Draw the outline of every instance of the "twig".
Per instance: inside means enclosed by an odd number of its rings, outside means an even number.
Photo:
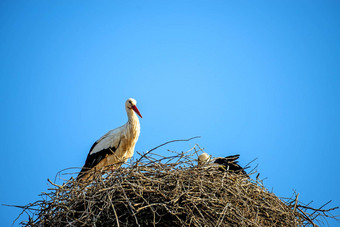
[[[319,226],[315,224],[303,210],[298,207],[297,208],[304,216],[313,226],[313,227],[317,227]]]
[[[60,185],[58,185],[54,183],[49,179],[47,179],[49,183],[53,185],[54,186],[59,187],[57,188],[62,188],[62,186]]]
[[[193,139],[200,138],[200,136],[196,136],[188,139],[181,139],[169,141],[164,143],[160,145],[155,147],[148,151],[139,158],[136,162],[139,163],[142,159],[143,158],[151,152],[161,147],[170,143],[177,142],[185,141],[189,141]]]
[[[296,211],[296,207],[298,203],[298,201],[299,193],[296,195],[295,202],[293,210],[295,212]]]

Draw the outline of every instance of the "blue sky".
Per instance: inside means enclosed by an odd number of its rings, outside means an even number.
[[[262,178],[268,177],[264,184],[278,196],[290,197],[295,189],[300,194],[299,199],[304,202],[314,201],[315,207],[333,199],[333,207],[340,204],[339,186],[340,136],[339,106],[340,88],[340,5],[337,1],[113,1],[0,1],[0,92],[2,110],[0,116],[2,145],[0,203],[23,205],[39,199],[38,194],[48,189],[47,178],[53,179],[57,171],[70,167],[81,167],[93,142],[109,130],[126,123],[124,101],[133,96],[143,117],[141,121],[141,135],[136,147],[137,151],[144,152],[168,140],[189,138],[198,135],[203,137],[187,143],[173,144],[157,151],[161,153],[168,149],[187,150],[197,143],[213,156],[240,154],[240,163],[244,165],[256,158]],[[8,226],[19,213],[18,209],[0,206],[1,226]],[[333,227],[340,223],[330,222]]]

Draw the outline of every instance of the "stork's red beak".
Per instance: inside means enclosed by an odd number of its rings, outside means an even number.
[[[139,111],[135,105],[133,105],[132,108],[142,119],[142,116]]]

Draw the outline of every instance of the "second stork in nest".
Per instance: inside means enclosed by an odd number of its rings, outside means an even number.
[[[240,173],[246,175],[248,175],[247,174],[244,169],[239,165],[237,160],[239,157],[239,155],[235,155],[224,157],[215,158],[211,160],[211,156],[204,152],[198,157],[198,164],[200,165],[207,164],[211,164],[211,166],[218,166],[221,171],[230,171],[236,173]]]

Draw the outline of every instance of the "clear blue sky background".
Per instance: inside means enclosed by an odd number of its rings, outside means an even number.
[[[267,177],[266,186],[279,196],[290,197],[295,189],[300,194],[299,199],[304,202],[314,201],[315,207],[331,200],[333,206],[340,205],[339,180],[340,142],[340,107],[340,1],[153,1],[15,1],[1,0],[0,5],[0,40],[1,148],[0,203],[23,205],[39,199],[38,194],[48,189],[47,178],[53,179],[59,170],[69,167],[82,166],[93,142],[109,130],[126,123],[124,101],[131,96],[138,101],[138,108],[144,117],[141,121],[141,135],[135,150],[142,152],[169,140],[187,138],[200,135],[201,139],[178,145],[171,145],[157,151],[162,153],[166,148],[187,150],[197,142],[212,156],[241,155],[240,161],[243,165],[256,158],[262,178]],[[0,206],[0,226],[8,226],[19,213],[19,209]],[[331,226],[340,225],[331,221]]]

